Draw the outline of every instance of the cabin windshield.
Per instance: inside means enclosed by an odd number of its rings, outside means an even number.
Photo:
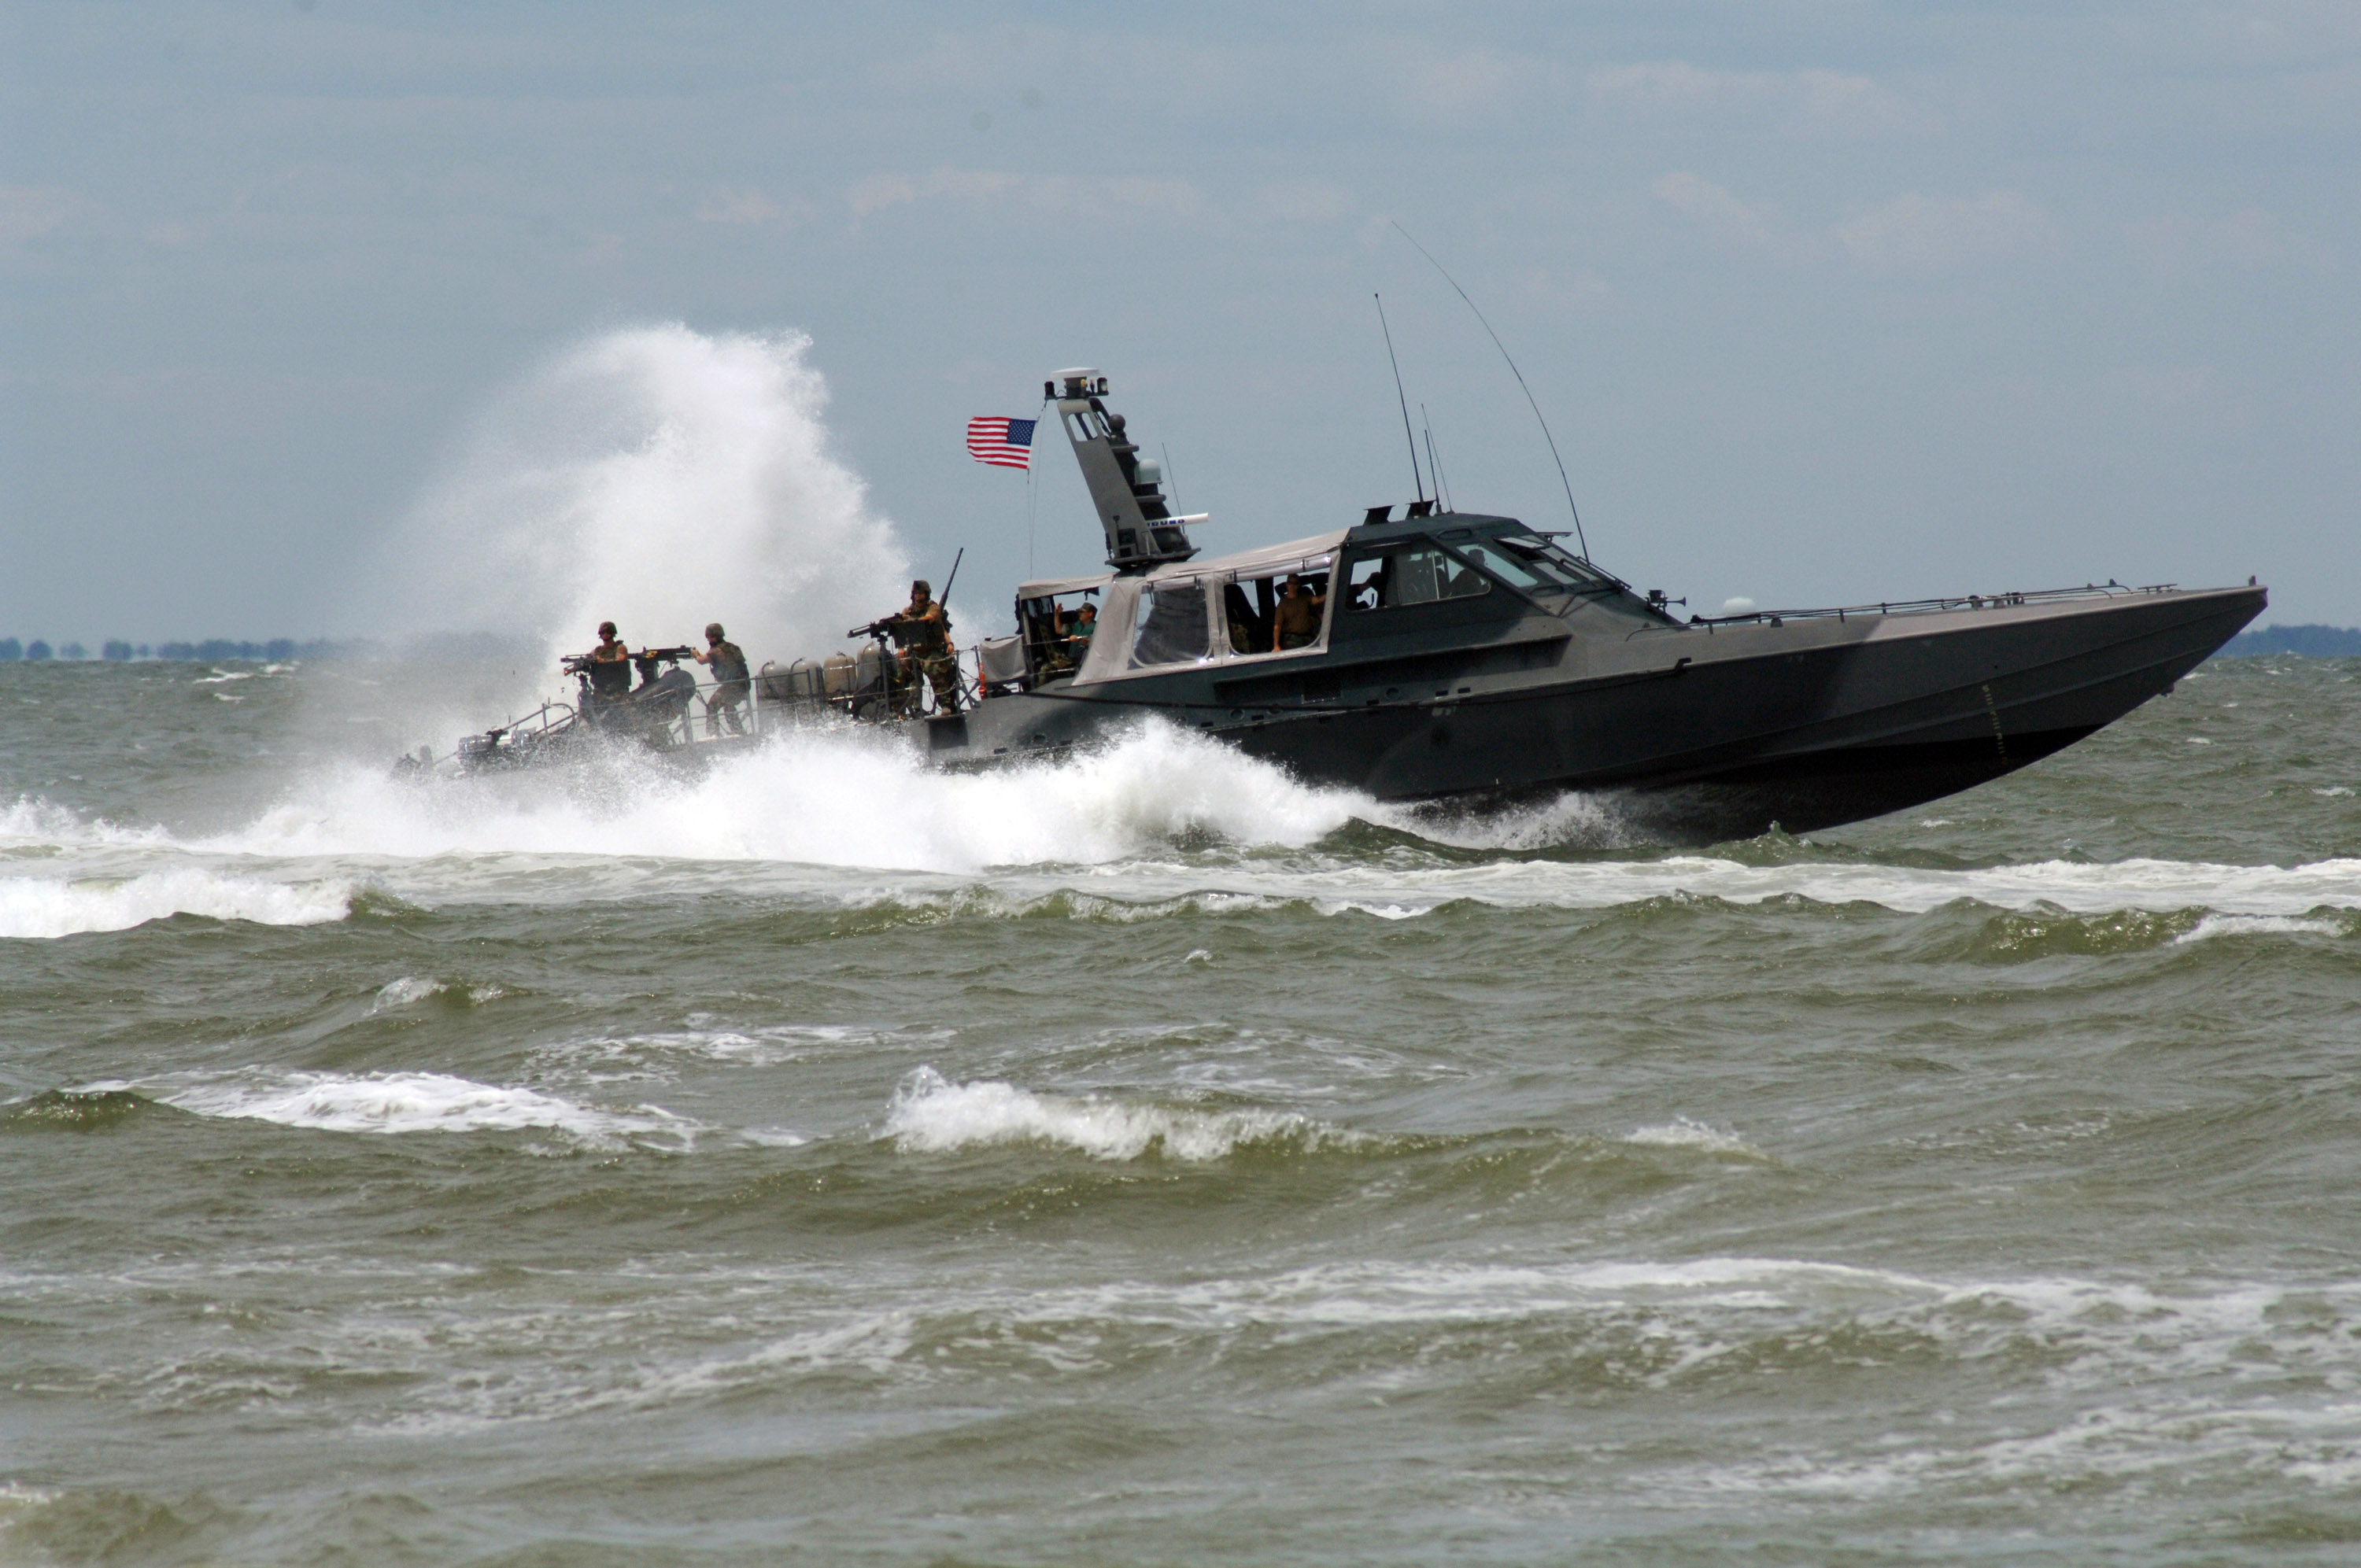
[[[1483,595],[1491,588],[1485,576],[1451,554],[1428,543],[1362,557],[1352,564],[1347,580],[1345,609],[1357,611],[1390,609]],[[1499,571],[1505,580],[1522,587],[1532,580],[1531,574],[1519,567]]]
[[[1455,542],[1455,547],[1494,575],[1528,592],[1543,594],[1570,592],[1613,587],[1611,580],[1550,541],[1538,535],[1511,533],[1488,539]]]

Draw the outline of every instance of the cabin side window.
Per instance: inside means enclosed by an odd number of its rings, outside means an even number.
[[[1310,648],[1318,642],[1324,624],[1329,577],[1325,556],[1283,570],[1255,576],[1241,576],[1222,586],[1223,624],[1230,653],[1243,657]]]
[[[1133,669],[1197,661],[1209,656],[1211,646],[1208,601],[1205,583],[1201,580],[1153,582],[1140,588],[1129,664]]]
[[[1353,563],[1348,576],[1345,605],[1347,609],[1364,611],[1480,596],[1492,587],[1484,575],[1446,552],[1432,547],[1418,547],[1364,557]]]
[[[1018,601],[1018,619],[1027,677],[1034,685],[1073,674],[1087,653],[1095,627],[1096,607],[1090,601],[1099,591],[1095,587],[1063,594]]]

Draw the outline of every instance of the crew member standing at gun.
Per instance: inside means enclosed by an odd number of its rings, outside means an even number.
[[[631,668],[626,645],[617,638],[615,622],[600,621],[598,630],[598,641],[585,662],[592,693],[600,698],[618,698],[628,695],[631,684]]]
[[[931,687],[938,713],[957,713],[960,704],[955,651],[949,638],[950,620],[943,606],[932,600],[930,583],[922,579],[913,581],[910,604],[888,620],[897,642],[903,649],[905,691],[914,709],[917,696],[919,677],[923,675]]]
[[[725,639],[723,624],[715,621],[705,628],[708,648],[693,653],[697,662],[710,666],[717,687],[707,699],[707,731],[709,738],[719,738],[725,719],[732,736],[746,733],[740,709],[748,700],[752,676],[742,650]]]

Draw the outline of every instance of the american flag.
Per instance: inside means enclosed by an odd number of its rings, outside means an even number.
[[[1037,422],[1034,419],[981,416],[972,419],[967,429],[967,448],[976,461],[994,466],[1028,469],[1031,447]]]

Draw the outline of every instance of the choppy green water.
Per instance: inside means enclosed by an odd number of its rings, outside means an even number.
[[[1055,772],[947,780],[851,740],[786,746],[696,784],[631,778],[415,793],[335,761],[383,695],[368,668],[0,666],[0,1562],[210,1563],[2290,1563],[2361,1554],[2361,661],[2221,662],[2098,739],[1998,785],[1849,831],[1682,853],[1620,845],[1610,803],[1422,828],[1158,733]]]

